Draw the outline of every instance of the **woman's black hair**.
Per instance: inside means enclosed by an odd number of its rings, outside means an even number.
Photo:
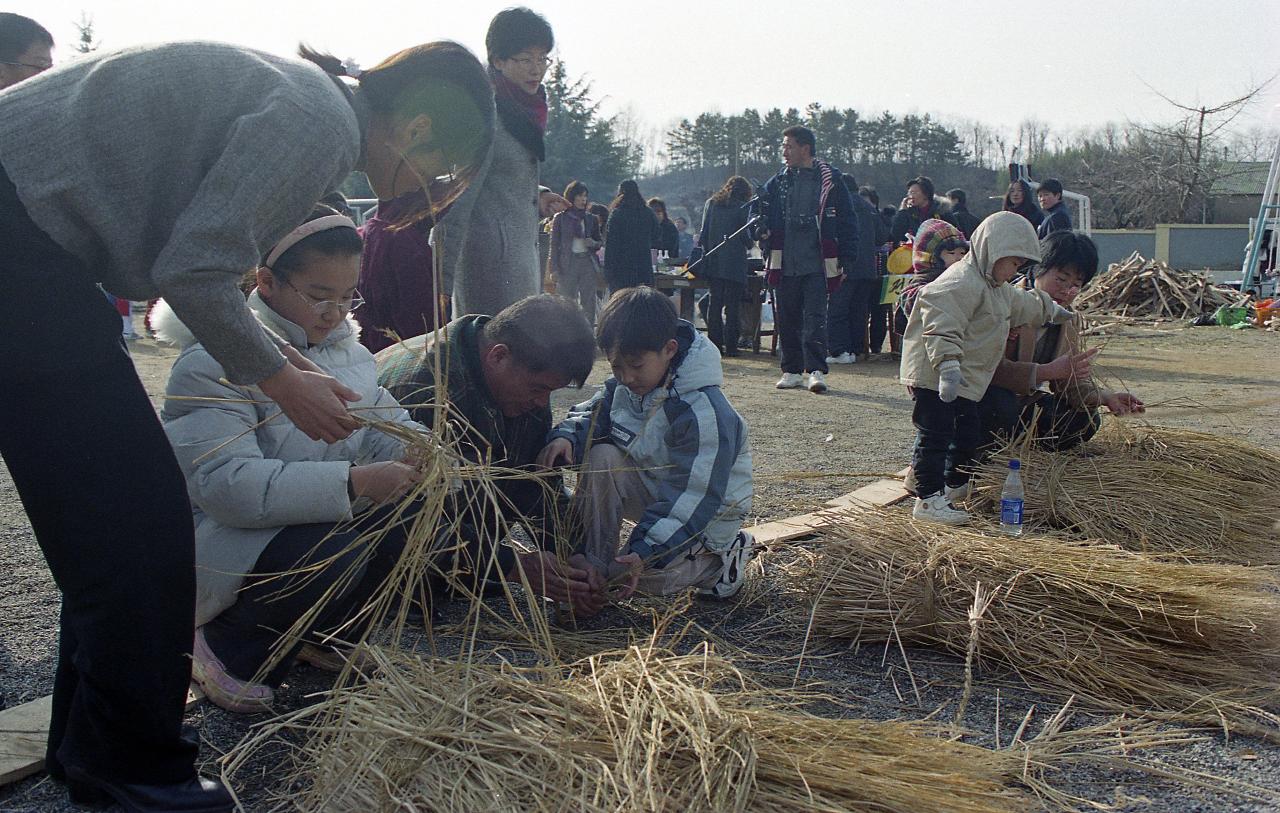
[[[407,215],[396,227],[407,227],[428,219],[434,220],[462,194],[477,174],[488,152],[494,131],[495,113],[492,85],[484,67],[470,51],[456,42],[438,41],[406,48],[363,72],[354,72],[333,55],[316,51],[302,44],[298,55],[325,70],[349,96],[351,92],[338,77],[354,77],[358,83],[357,91],[372,113],[396,119],[409,119],[423,113],[431,118],[431,139],[415,149],[444,152],[447,162],[462,169],[446,184],[436,184],[434,179],[417,179],[431,186],[430,205]]]
[[[315,255],[327,257],[344,256],[360,256],[364,245],[356,228],[334,227],[309,235],[293,245],[277,258],[269,269],[278,279],[287,280],[304,268],[308,260]],[[319,218],[340,214],[336,209],[318,203],[303,223],[310,222]]]
[[[644,208],[646,204],[645,200],[640,193],[637,182],[629,178],[619,184],[617,195],[610,205],[611,211],[620,208]]]
[[[486,34],[485,43],[489,64],[493,65],[497,60],[508,59],[530,47],[540,47],[549,53],[554,49],[555,40],[551,26],[543,16],[526,7],[511,7],[499,12],[492,20]]]
[[[1059,269],[1075,272],[1080,278],[1082,287],[1088,285],[1098,271],[1099,258],[1096,244],[1084,233],[1068,230],[1063,230],[1049,234],[1040,241],[1042,259],[1039,265],[1040,270]]]
[[[0,61],[12,62],[18,59],[32,46],[38,43],[53,47],[55,42],[49,31],[35,21],[27,17],[7,12],[0,12]]]
[[[1004,198],[1003,207],[1004,211],[1012,211],[1030,219],[1039,209],[1029,185],[1024,180],[1016,180],[1011,182]],[[1011,191],[1014,186],[1019,186],[1022,191],[1022,203],[1016,206],[1012,204],[1010,196]]]
[[[586,185],[580,181],[574,180],[567,185],[563,196],[571,203],[579,194],[590,194]]]
[[[878,209],[880,201],[877,191],[874,186],[868,185],[864,185],[858,188],[858,193],[867,200],[874,207]]]

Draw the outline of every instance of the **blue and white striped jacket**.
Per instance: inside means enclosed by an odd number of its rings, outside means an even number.
[[[634,464],[657,497],[634,528],[626,552],[635,552],[652,566],[664,566],[700,542],[711,550],[723,549],[733,541],[752,505],[752,467],[746,421],[730,406],[721,389],[723,378],[718,348],[686,322],[681,321],[677,334],[679,349],[672,361],[668,383],[640,398],[611,376],[591,399],[572,408],[566,420],[552,430],[548,439],[565,438],[573,442],[575,459],[582,461],[589,443],[608,442],[618,446]]]

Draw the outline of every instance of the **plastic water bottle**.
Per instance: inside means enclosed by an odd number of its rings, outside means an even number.
[[[1020,460],[1013,459],[1008,462],[1008,473],[1001,494],[1001,508],[1000,527],[1002,532],[1008,535],[1015,536],[1021,535],[1023,531],[1024,490],[1020,474]]]

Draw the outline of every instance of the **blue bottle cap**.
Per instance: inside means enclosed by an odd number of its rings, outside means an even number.
[[[1020,461],[1017,459],[1011,459],[1008,464],[1008,468],[1012,470],[1020,470]]]

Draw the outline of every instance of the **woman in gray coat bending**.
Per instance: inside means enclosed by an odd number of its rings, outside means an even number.
[[[753,194],[751,184],[743,176],[733,176],[706,202],[699,244],[708,252],[716,251],[698,266],[696,273],[709,281],[709,307],[707,317],[708,338],[720,348],[722,355],[734,357],[739,355],[738,340],[740,332],[739,308],[746,294],[747,276],[747,252],[751,244],[747,231],[743,229],[749,219],[747,204]],[[728,238],[736,233],[737,237],[727,244]]]
[[[196,741],[181,730],[191,666],[195,583],[192,514],[181,470],[120,337],[120,320],[97,286],[132,301],[164,296],[231,381],[273,400],[309,439],[339,442],[356,428],[344,405],[360,396],[258,323],[237,286],[245,272],[259,264],[261,247],[276,244],[355,168],[363,169],[380,198],[397,197],[444,173],[460,178],[448,194],[412,216],[433,217],[456,196],[487,149],[493,126],[489,84],[477,59],[456,43],[432,43],[403,50],[364,73],[351,88],[336,76],[347,72],[338,59],[305,50],[305,62],[218,43],[187,42],[96,53],[61,65],[0,94],[0,278],[21,311],[0,319],[0,368],[6,396],[0,400],[0,448],[63,599],[46,767],[79,801],[145,811],[216,813],[233,808],[226,788],[195,773]],[[50,408],[76,402],[75,420],[48,420]]]

